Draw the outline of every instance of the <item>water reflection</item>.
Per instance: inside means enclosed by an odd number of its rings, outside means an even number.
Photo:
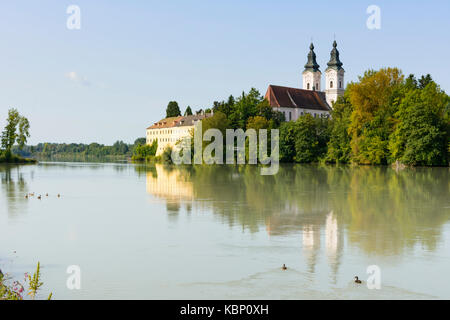
[[[7,210],[9,218],[13,218],[17,216],[23,211],[25,205],[26,207],[25,195],[29,193],[27,183],[20,169],[20,166],[10,165],[0,165],[0,176],[2,191],[6,196],[6,201],[5,205],[7,206],[8,210]]]
[[[282,166],[276,176],[261,176],[255,166],[213,166],[167,167],[157,164],[147,174],[147,193],[166,200],[168,211],[177,211],[182,204],[196,207],[201,206],[208,208],[230,226],[238,225],[250,232],[257,232],[263,227],[270,236],[281,236],[297,232],[301,237],[303,254],[308,262],[309,271],[313,272],[319,255],[323,251],[334,274],[338,271],[345,240],[369,254],[392,255],[403,255],[418,246],[427,250],[434,250],[441,241],[443,225],[450,219],[449,199],[449,168],[421,168],[409,169],[398,172],[386,167],[358,167],[304,166],[296,165]]]

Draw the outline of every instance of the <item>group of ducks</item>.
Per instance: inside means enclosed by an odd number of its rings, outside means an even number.
[[[25,197],[27,200],[30,197],[34,197],[35,195],[34,191],[33,193],[26,194]],[[38,194],[37,199],[41,200],[43,198],[41,197],[43,196],[39,195]],[[57,194],[58,199],[59,198],[61,197],[60,194]],[[49,195],[47,192],[45,196],[48,197]]]
[[[358,276],[355,276],[354,278],[354,282],[358,284],[362,284],[362,282],[363,281],[359,280]],[[284,263],[281,269],[283,270],[287,270],[287,268],[285,264]]]

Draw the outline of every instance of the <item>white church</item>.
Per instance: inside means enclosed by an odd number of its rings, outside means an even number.
[[[321,84],[322,74],[319,68],[314,50],[314,46],[311,42],[307,63],[302,74],[303,80],[303,89],[279,86],[269,85],[265,97],[269,102],[270,106],[285,114],[286,121],[294,121],[304,114],[308,113],[316,117],[329,117],[333,104],[339,96],[343,95],[345,90],[344,75],[345,71],[342,67],[343,63],[339,60],[339,54],[336,41],[334,41],[330,59],[327,69],[325,71],[325,82],[326,84],[325,91],[322,91]]]

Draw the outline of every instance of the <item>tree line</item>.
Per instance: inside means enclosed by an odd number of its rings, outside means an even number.
[[[254,87],[248,93],[244,92],[236,98],[231,94],[227,100],[214,102],[210,108],[200,109],[196,113],[213,111],[214,115],[203,120],[203,130],[214,128],[221,130],[225,136],[225,129],[280,129],[280,161],[285,162],[308,163],[315,162],[338,163],[351,163],[367,165],[386,165],[395,163],[403,165],[420,166],[445,166],[449,165],[450,139],[450,98],[428,74],[418,79],[413,75],[406,77],[398,68],[385,68],[377,71],[369,70],[355,82],[348,84],[344,95],[334,103],[330,118],[315,118],[308,114],[303,115],[295,121],[286,122],[284,114],[271,107],[268,102]],[[82,162],[87,157],[144,160],[155,155],[158,145],[146,146],[145,138],[139,138],[131,145],[119,140],[110,147],[97,143],[87,144],[69,144],[41,143],[35,146],[26,146],[29,128],[29,121],[19,114],[16,109],[11,109],[8,115],[8,121],[1,138],[2,146],[0,159],[16,154],[44,159],[69,160],[76,158]],[[166,110],[166,117],[181,116],[181,111],[176,101],[170,101]],[[191,115],[193,110],[188,106],[184,114]],[[167,158],[170,153],[166,151],[163,158]]]
[[[344,95],[334,103],[330,118],[316,118],[307,113],[294,121],[286,122],[283,114],[270,107],[267,100],[254,88],[236,98],[231,95],[227,100],[214,102],[210,109],[214,111],[214,115],[203,120],[203,130],[214,128],[221,130],[225,136],[225,129],[280,129],[280,161],[302,163],[322,162],[331,163],[352,163],[366,165],[386,165],[394,163],[415,166],[447,166],[449,162],[450,110],[450,98],[428,74],[418,79],[413,75],[404,76],[398,68],[385,68],[377,71],[369,70],[355,82],[350,83],[347,87]],[[177,102],[173,101],[168,105],[167,114],[174,116],[169,111],[174,109],[175,103],[178,109],[176,114],[181,115]]]
[[[96,143],[85,144],[79,143],[72,143],[68,144],[64,143],[40,143],[34,146],[25,146],[21,149],[17,146],[13,147],[13,152],[25,157],[33,157],[42,160],[70,161],[99,160],[105,159],[110,160],[125,160],[132,157],[140,148],[146,144],[146,138],[139,138],[135,140],[134,144],[128,144],[122,141],[117,141],[112,145],[107,145]]]

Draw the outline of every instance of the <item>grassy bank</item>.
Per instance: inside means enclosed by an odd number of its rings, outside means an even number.
[[[32,158],[26,158],[19,156],[6,152],[1,152],[0,150],[0,164],[32,164],[37,163],[37,160]]]

